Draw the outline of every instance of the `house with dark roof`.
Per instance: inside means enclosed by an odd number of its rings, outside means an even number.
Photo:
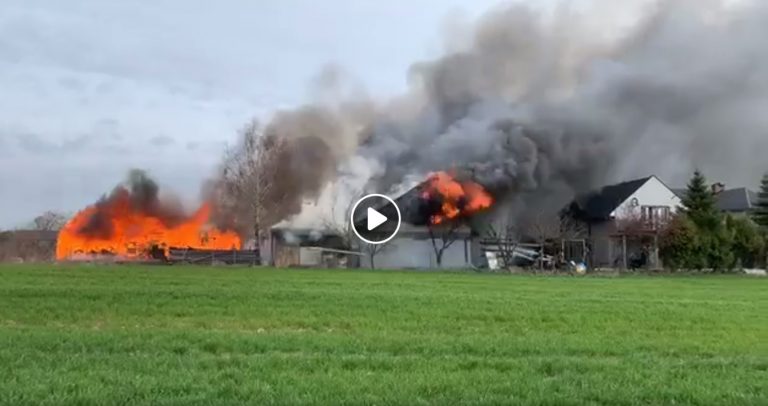
[[[725,189],[725,186],[721,184],[712,185],[712,191],[716,198],[716,202],[717,206],[722,212],[734,215],[746,215],[756,207],[758,200],[758,193],[743,187],[731,189]],[[672,189],[680,199],[683,199],[688,189]]]
[[[613,185],[609,185],[577,197],[566,209],[563,214],[569,216],[575,220],[582,223],[587,235],[588,254],[587,259],[591,268],[615,268],[656,267],[660,266],[658,255],[658,238],[661,231],[681,204],[681,198],[654,175]]]

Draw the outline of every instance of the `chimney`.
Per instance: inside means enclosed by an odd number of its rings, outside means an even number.
[[[725,184],[719,182],[717,183],[716,183],[711,186],[712,194],[714,195],[718,195],[721,193],[725,190]]]

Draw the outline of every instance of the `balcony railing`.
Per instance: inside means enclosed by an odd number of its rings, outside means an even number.
[[[616,220],[616,229],[619,231],[652,232],[656,232],[664,230],[671,220],[670,218],[654,218],[650,219],[630,219]]]

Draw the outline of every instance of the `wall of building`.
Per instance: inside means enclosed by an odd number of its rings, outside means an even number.
[[[590,256],[592,263],[588,265],[594,268],[612,267],[615,258],[619,253],[616,252],[614,244],[611,237],[616,231],[615,223],[611,221],[607,221],[599,223],[594,223],[590,225],[590,236],[589,240]]]
[[[676,212],[682,203],[678,196],[658,179],[653,177],[635,192],[612,213],[613,218],[620,221],[625,219],[640,218],[642,206],[669,207],[671,214]],[[590,229],[591,266],[596,268],[607,267],[618,267],[623,266],[623,258],[624,244],[621,238],[617,236],[617,228],[615,220],[591,224]],[[643,248],[643,242],[630,238],[627,242],[627,255],[630,256]]]
[[[672,213],[676,212],[678,207],[682,204],[679,197],[656,177],[652,177],[642,186],[619,206],[611,215],[616,218],[623,218],[635,216],[640,216],[640,211],[642,206],[665,206],[670,207]],[[632,205],[633,199],[637,199],[637,206]]]
[[[374,260],[375,268],[380,269],[428,269],[437,268],[437,262],[435,252],[431,240],[418,238],[410,236],[397,236],[385,245],[380,252],[376,254]],[[443,254],[441,267],[445,269],[457,269],[471,267],[471,241],[462,239],[454,242]],[[365,256],[361,258],[361,267],[370,267],[370,258]]]

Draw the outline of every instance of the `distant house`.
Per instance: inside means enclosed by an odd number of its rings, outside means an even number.
[[[592,268],[613,267],[660,267],[658,255],[658,235],[677,210],[681,203],[680,197],[655,176],[643,178],[608,186],[577,197],[566,209],[564,214],[582,223],[586,231],[589,250],[587,257],[589,264]]]
[[[758,200],[758,193],[743,187],[731,189],[726,189],[724,184],[719,183],[712,186],[712,192],[716,197],[716,202],[717,206],[722,212],[734,215],[746,215],[756,207]],[[673,189],[677,196],[681,199],[683,199],[688,189]]]

